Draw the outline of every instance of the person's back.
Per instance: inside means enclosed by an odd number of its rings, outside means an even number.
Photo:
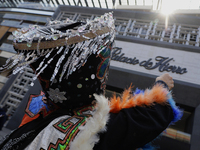
[[[122,149],[131,150],[143,146],[155,138],[172,122],[180,118],[182,112],[179,112],[178,118],[174,118],[174,109],[178,110],[175,105],[172,106],[173,101],[168,90],[173,87],[173,79],[167,74],[159,77],[152,88],[152,90],[140,91],[133,94],[130,88],[123,93],[121,98],[114,97],[109,100],[103,96],[107,79],[115,33],[114,21],[111,13],[106,13],[105,15],[85,23],[69,21],[59,22],[54,21],[52,25],[42,28],[35,26],[27,31],[21,29],[19,33],[15,35],[14,49],[20,54],[15,61],[5,65],[11,67],[17,65],[13,73],[18,72],[28,65],[30,65],[36,73],[34,80],[38,78],[41,84],[43,91],[37,95],[31,95],[25,111],[26,113],[19,128],[14,131],[4,140],[0,146],[1,149],[21,149],[31,150],[34,149],[53,149],[88,150],[92,149],[97,150],[114,150]]]

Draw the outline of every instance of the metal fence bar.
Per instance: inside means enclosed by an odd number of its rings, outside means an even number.
[[[92,0],[91,0],[92,2],[93,7],[95,7],[94,1]]]
[[[79,2],[81,7],[82,6],[84,5],[82,3],[81,0],[79,0],[77,4],[79,7]]]
[[[107,0],[105,0],[106,8],[108,8]]]
[[[73,0],[75,7],[76,5],[76,4],[75,0]]]
[[[64,0],[62,0],[62,2],[65,6],[65,4]]]
[[[98,0],[98,1],[100,8],[102,8],[100,0]]]
[[[90,7],[89,6],[87,2],[87,0],[85,0],[86,7]],[[81,0],[79,0],[81,5],[82,6],[83,6]]]
[[[67,0],[69,5],[71,5],[70,1],[68,0]]]

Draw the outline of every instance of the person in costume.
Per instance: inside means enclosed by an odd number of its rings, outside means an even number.
[[[140,90],[132,92],[131,87],[123,92],[121,97],[114,96],[108,100],[104,96],[105,88],[111,57],[115,34],[115,30],[114,21],[112,13],[107,13],[102,16],[85,22],[75,22],[68,19],[64,21],[52,21],[47,27],[31,26],[14,32],[14,47],[18,54],[9,59],[4,66],[0,68],[1,70],[8,69],[15,67],[13,74],[23,71],[29,64],[36,74],[32,81],[39,79],[43,90],[39,95],[30,95],[26,110],[20,127],[2,140],[0,145],[0,149],[5,150],[34,150],[97,150],[122,150],[120,149],[132,150],[142,147],[153,140],[172,123],[180,119],[182,113],[176,106],[169,91],[173,86],[173,81],[169,74],[165,74],[157,78],[153,88],[144,91]]]

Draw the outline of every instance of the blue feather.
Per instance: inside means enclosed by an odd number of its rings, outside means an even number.
[[[140,148],[138,149],[147,150],[155,150],[155,147],[151,146],[151,144],[147,143],[149,144],[147,144]]]
[[[136,88],[135,93],[134,91],[133,95],[141,94],[139,93],[144,94],[144,90],[139,90],[141,89]]]
[[[183,110],[181,109],[177,106],[176,106],[175,102],[172,97],[170,92],[168,95],[168,98],[169,96],[168,101],[173,111],[174,117],[170,124],[172,124],[176,122],[182,118],[183,114]]]

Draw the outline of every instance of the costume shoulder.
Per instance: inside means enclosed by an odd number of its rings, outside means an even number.
[[[123,149],[129,150],[134,149],[141,147],[150,142],[154,139],[159,135],[172,123],[178,121],[182,116],[182,111],[176,106],[174,101],[171,96],[171,93],[167,90],[167,86],[161,82],[157,82],[152,88],[151,90],[148,89],[144,91],[137,89],[133,95],[130,88],[124,91],[121,97],[114,96],[111,100],[110,120],[107,125],[107,132],[100,135],[100,142],[96,145],[94,149],[97,150],[103,149],[105,150],[116,149],[114,150]]]

